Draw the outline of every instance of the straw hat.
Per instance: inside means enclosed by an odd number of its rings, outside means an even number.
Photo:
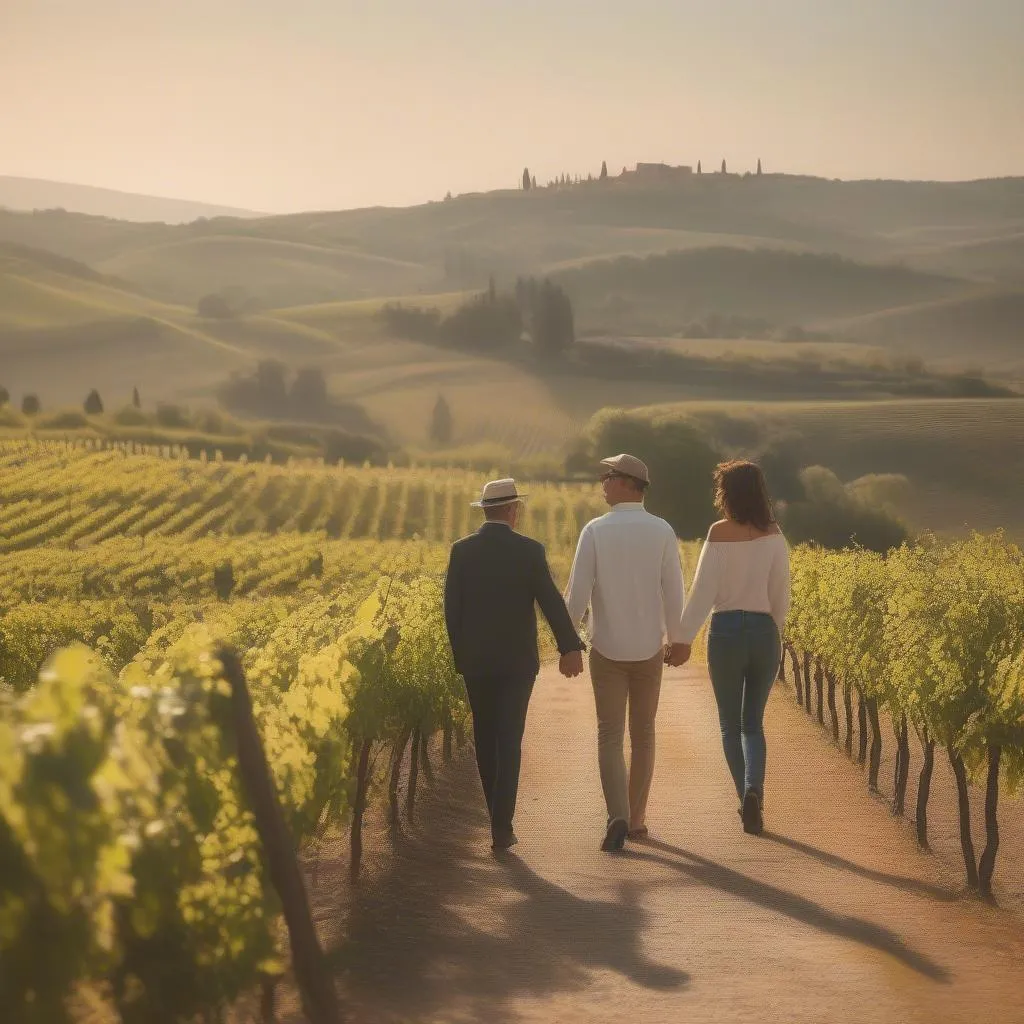
[[[480,500],[471,503],[472,507],[479,508],[487,508],[515,503],[522,500],[527,495],[518,493],[514,479],[510,478],[504,478],[486,483],[483,487]]]

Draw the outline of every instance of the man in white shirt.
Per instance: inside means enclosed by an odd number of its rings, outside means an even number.
[[[666,637],[674,649],[681,640],[679,628],[684,598],[684,583],[677,539],[670,524],[646,511],[642,501],[650,482],[648,467],[634,455],[622,454],[602,460],[602,484],[610,512],[588,523],[581,533],[565,598],[573,626],[578,629],[589,606],[591,610],[591,648],[589,660],[597,714],[599,767],[608,814],[607,830],[601,849],[609,852],[622,850],[626,837],[646,837],[645,812],[654,770],[655,720],[666,653]],[[627,705],[629,712],[631,763],[628,779],[623,749]]]

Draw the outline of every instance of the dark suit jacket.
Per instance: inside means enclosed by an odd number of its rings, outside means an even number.
[[[478,532],[458,541],[452,546],[445,585],[445,612],[447,629],[456,667],[463,676],[520,675],[533,678],[539,670],[535,602],[539,604],[555,636],[560,653],[586,649],[571,623],[565,604],[551,576],[543,546],[500,523],[485,523]]]

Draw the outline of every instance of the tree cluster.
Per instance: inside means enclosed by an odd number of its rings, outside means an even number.
[[[812,542],[833,550],[840,550],[854,543],[867,550],[883,554],[897,547],[908,539],[908,530],[896,516],[882,507],[870,503],[862,496],[844,486],[832,471],[820,466],[811,466],[799,472],[799,489],[795,489],[794,498],[780,506],[780,519],[790,543]]]
[[[321,419],[329,409],[330,403],[325,376],[322,370],[316,367],[303,368],[293,375],[285,364],[276,360],[264,360],[249,374],[235,374],[218,390],[218,396],[226,407],[266,418],[292,418]]]
[[[515,294],[517,304],[522,314],[524,325],[538,355],[544,357],[556,357],[564,353],[573,345],[575,338],[574,318],[571,300],[565,290],[548,279],[538,280],[531,277],[517,280]]]
[[[681,537],[703,536],[716,516],[712,501],[711,475],[722,456],[710,439],[692,422],[678,416],[652,417],[619,409],[606,409],[598,413],[590,423],[584,440],[570,456],[566,468],[571,472],[594,473],[600,458],[614,452],[628,452],[641,458],[649,467],[652,483],[645,502],[649,510],[667,520]]]
[[[485,352],[512,352],[527,344],[538,358],[556,358],[569,350],[575,341],[574,317],[570,298],[563,288],[549,279],[519,278],[512,293],[499,290],[492,279],[488,289],[464,302],[446,317],[436,309],[425,309],[392,302],[384,306],[380,314],[394,333],[423,342]]]

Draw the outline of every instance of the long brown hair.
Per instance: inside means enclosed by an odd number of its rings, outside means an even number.
[[[766,531],[776,522],[764,475],[760,467],[751,461],[734,460],[719,464],[714,471],[714,504],[720,514],[743,525],[751,525],[762,531]]]

